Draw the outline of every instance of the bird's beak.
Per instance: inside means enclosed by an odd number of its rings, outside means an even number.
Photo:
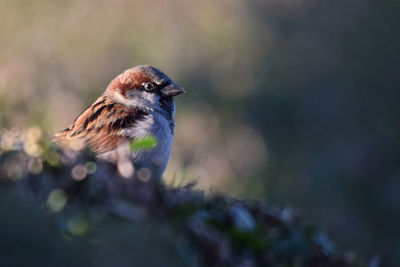
[[[185,89],[180,86],[172,82],[172,83],[166,86],[161,89],[161,92],[164,97],[173,97],[182,93],[185,93]]]

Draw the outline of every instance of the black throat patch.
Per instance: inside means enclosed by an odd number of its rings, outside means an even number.
[[[161,108],[165,111],[168,121],[169,119],[169,123],[170,129],[172,134],[174,134],[175,125],[173,117],[174,107],[174,103],[172,98],[170,97],[168,98],[160,98],[160,104]]]

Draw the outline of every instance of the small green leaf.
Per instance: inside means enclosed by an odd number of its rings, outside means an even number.
[[[152,148],[156,147],[157,143],[157,138],[151,135],[149,135],[139,139],[135,139],[130,142],[130,147],[131,151],[144,150],[152,149]]]

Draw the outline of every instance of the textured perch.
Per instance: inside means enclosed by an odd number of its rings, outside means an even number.
[[[85,259],[89,258],[92,263],[95,257],[106,257],[97,252],[101,246],[115,247],[123,243],[125,248],[119,250],[119,261],[113,262],[122,266],[143,262],[151,266],[159,264],[154,258],[160,258],[164,266],[332,266],[367,266],[351,253],[341,253],[337,251],[331,241],[315,227],[303,224],[298,213],[289,209],[279,209],[262,202],[236,199],[225,195],[214,193],[207,196],[202,192],[193,189],[193,184],[172,188],[148,179],[132,178],[121,175],[121,166],[97,160],[89,151],[62,151],[43,142],[39,129],[34,128],[24,132],[5,132],[1,138],[0,167],[0,185],[4,196],[16,192],[23,209],[37,209],[40,216],[54,219],[62,237],[61,242],[79,241],[79,245],[86,244],[82,252],[83,256],[78,253],[76,265],[85,265]],[[107,236],[122,232],[122,236],[134,236],[128,241],[122,238],[111,241]],[[148,258],[128,251],[137,251],[139,241]],[[148,234],[133,231],[147,227],[151,228]],[[6,262],[13,263],[10,255],[4,255]],[[106,266],[106,260],[98,262],[97,266]],[[24,219],[30,221],[29,212]]]

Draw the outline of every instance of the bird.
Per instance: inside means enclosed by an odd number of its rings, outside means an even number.
[[[59,145],[68,142],[78,141],[89,147],[100,158],[115,161],[121,160],[121,151],[129,151],[126,154],[136,170],[145,167],[150,169],[154,177],[161,177],[169,161],[171,147],[174,136],[175,124],[174,117],[176,108],[175,107],[174,97],[185,92],[184,88],[174,82],[162,71],[150,65],[139,65],[124,71],[112,80],[102,95],[80,114],[69,127],[55,135],[52,140]],[[127,149],[131,143],[148,137],[155,138],[154,147],[147,149]]]

